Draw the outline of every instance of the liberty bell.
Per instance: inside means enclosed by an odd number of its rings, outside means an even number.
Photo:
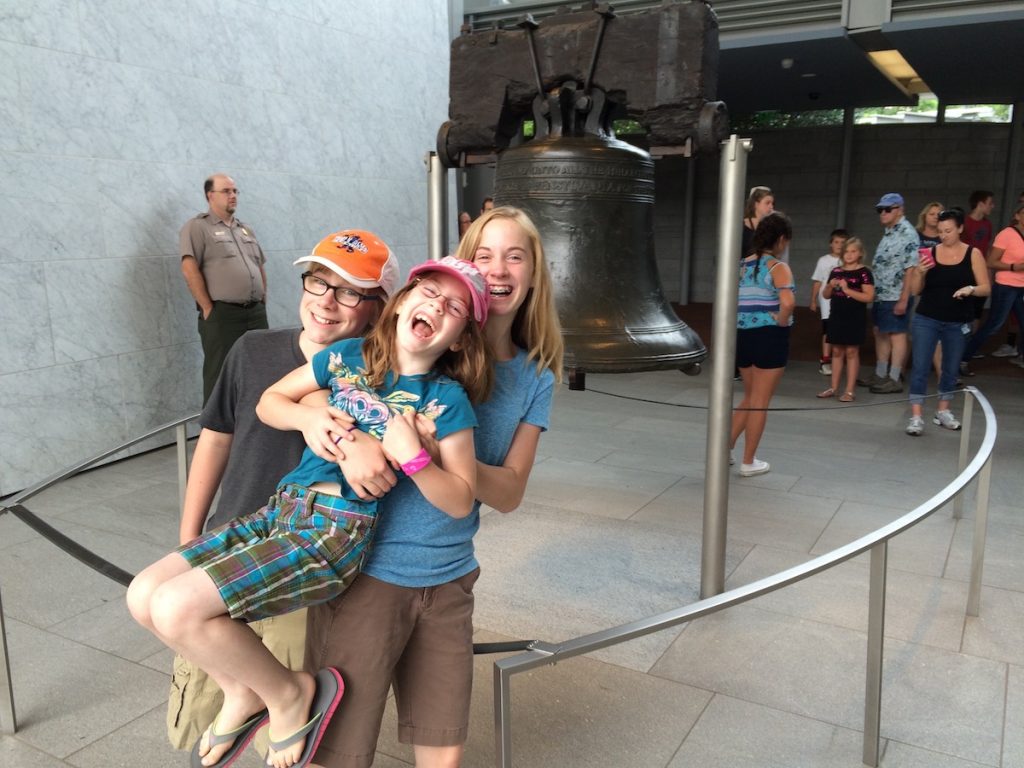
[[[515,32],[505,31],[508,57],[532,62],[535,87],[526,86],[514,71],[500,78],[495,70],[481,72],[481,63],[493,63],[499,32],[462,46],[452,42],[452,112],[456,111],[457,62],[470,59],[478,81],[493,76],[504,85],[499,118],[491,142],[497,148],[494,196],[496,205],[513,205],[527,212],[541,232],[554,283],[555,297],[566,344],[566,364],[572,388],[584,388],[585,372],[610,373],[673,369],[696,373],[708,352],[698,335],[677,316],[662,292],[654,252],[654,162],[648,152],[614,137],[612,119],[635,116],[627,110],[624,91],[609,92],[594,83],[602,40],[612,36],[614,14],[605,5],[590,13],[565,14],[545,21],[546,37],[539,35],[537,22],[528,16]],[[700,143],[714,146],[727,129],[723,104],[690,99],[680,106],[657,103],[670,89],[642,95],[640,100],[651,109],[652,135],[660,131],[690,152]],[[665,4],[658,12],[622,17],[633,27],[619,30],[625,50],[636,62],[637,34],[655,34],[668,15],[675,28],[704,8],[702,4]],[[465,147],[481,144],[482,135],[469,136],[472,127],[466,119],[446,123],[439,137],[439,153],[455,163],[465,159]],[[594,45],[585,76],[580,61],[563,61],[572,43],[577,49],[590,38]],[[695,26],[701,42],[714,16],[699,15]],[[679,133],[680,112],[691,116],[689,133]],[[564,73],[545,80],[541,71]],[[631,77],[613,66],[618,80]],[[529,110],[522,109],[529,95]]]

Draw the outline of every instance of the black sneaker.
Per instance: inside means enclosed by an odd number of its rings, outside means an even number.
[[[878,394],[894,394],[903,392],[903,385],[899,382],[891,378],[887,378],[882,383],[870,386],[870,392]]]
[[[976,375],[974,371],[973,372],[967,362],[961,362],[959,368],[959,372],[961,376],[966,377],[973,377]]]

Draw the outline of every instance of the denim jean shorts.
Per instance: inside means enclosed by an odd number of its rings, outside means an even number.
[[[906,312],[902,315],[896,315],[893,311],[897,301],[874,301],[872,309],[873,324],[880,333],[900,333],[904,334],[908,332],[912,313],[912,299],[908,304]]]

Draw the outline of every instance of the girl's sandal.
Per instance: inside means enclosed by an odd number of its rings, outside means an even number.
[[[834,388],[829,388],[819,393],[816,396],[817,398],[824,399],[833,397],[834,393]]]
[[[839,402],[848,403],[855,401],[855,394],[852,392],[846,392],[838,398]]]

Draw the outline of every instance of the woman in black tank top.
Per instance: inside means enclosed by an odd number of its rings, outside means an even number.
[[[912,365],[909,397],[912,414],[905,432],[915,436],[922,434],[924,422],[922,413],[931,361],[937,345],[941,342],[941,371],[939,383],[939,400],[933,423],[947,429],[957,430],[961,425],[948,408],[956,388],[956,379],[964,347],[970,334],[974,312],[969,297],[984,297],[989,295],[990,287],[984,256],[976,249],[959,241],[965,216],[962,209],[940,211],[938,224],[940,243],[928,249],[922,248],[919,265],[909,271],[911,293],[921,296],[912,325]]]

